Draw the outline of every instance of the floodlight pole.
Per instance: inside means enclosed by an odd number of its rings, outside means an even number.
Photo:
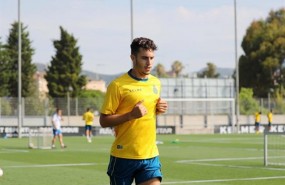
[[[236,76],[235,74],[236,78],[236,125],[237,133],[239,133],[239,127],[240,129],[239,122],[239,114],[240,116],[239,107],[239,67],[238,60],[237,43],[237,15],[236,4],[236,0],[234,0],[234,24],[235,40],[235,60]]]
[[[130,19],[131,33],[131,43],[133,40],[133,0],[130,0],[130,15],[131,21]]]
[[[22,126],[22,95],[21,90],[22,88],[22,84],[21,80],[22,80],[21,76],[22,70],[21,62],[21,58],[22,52],[21,54],[22,47],[21,49],[22,44],[21,35],[21,27],[20,10],[20,0],[18,0],[18,138],[21,138],[22,136],[21,130]]]

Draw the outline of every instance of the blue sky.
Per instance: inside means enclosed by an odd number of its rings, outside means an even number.
[[[32,61],[49,65],[51,58],[56,52],[51,41],[60,39],[60,25],[77,39],[80,52],[83,56],[83,69],[104,74],[114,74],[125,72],[131,67],[130,54],[131,31],[130,24],[130,0],[21,0],[21,20],[28,29],[35,53]],[[134,37],[142,36],[151,38],[155,41],[159,48],[156,54],[156,62],[164,65],[167,71],[171,69],[171,64],[176,60],[181,61],[185,67],[184,72],[191,73],[205,67],[209,61],[219,67],[230,68],[235,68],[234,31],[234,9],[233,0],[133,0]],[[264,19],[268,16],[269,11],[285,7],[285,0],[236,0],[237,6],[238,50],[238,56],[243,53],[240,44],[247,28],[253,20]],[[17,6],[18,0],[0,0],[0,42],[5,43],[13,22],[17,20]]]

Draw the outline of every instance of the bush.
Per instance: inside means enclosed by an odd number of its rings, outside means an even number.
[[[241,88],[241,90],[239,96],[240,113],[245,115],[249,115],[253,114],[257,111],[259,110],[259,105],[257,101],[253,98],[253,89],[249,88]]]

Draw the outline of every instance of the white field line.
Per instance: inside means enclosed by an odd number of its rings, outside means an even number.
[[[8,166],[4,167],[7,168],[37,168],[54,167],[61,167],[78,166],[88,166],[103,165],[107,165],[107,163],[75,163],[73,164],[43,164],[27,165],[22,165]]]
[[[249,141],[249,144],[256,143],[257,140],[259,143],[263,141],[260,141],[260,138],[245,138],[247,137],[243,138],[230,138],[224,137],[226,138],[219,138],[203,139],[195,140],[191,140],[187,139],[182,141],[189,142],[212,142],[210,141],[215,142],[227,142],[240,141],[238,142],[242,141],[246,141],[247,144]],[[254,141],[256,142],[251,142]]]
[[[277,168],[261,167],[257,167],[245,166],[229,165],[218,164],[202,163],[190,163],[193,164],[197,165],[212,166],[222,167],[235,168],[250,169],[259,169],[268,170],[281,171],[285,171],[285,168]]]
[[[226,161],[231,161],[248,160],[257,160],[264,159],[264,157],[248,157],[246,158],[223,158],[209,159],[205,159],[189,160],[180,160],[175,162],[178,163],[190,163],[205,162],[209,162]],[[281,159],[285,158],[285,156],[273,156],[268,158],[272,159]]]
[[[203,183],[209,183],[224,182],[241,181],[247,181],[262,180],[279,179],[285,179],[285,176],[277,176],[273,177],[260,177],[248,178],[244,178],[228,179],[221,179],[205,180],[200,180],[184,181],[168,182],[163,182],[160,184],[186,184]]]
[[[4,148],[0,150],[0,153],[25,153],[30,152],[28,150],[24,149],[23,150],[17,149],[6,149]]]
[[[195,162],[193,163],[198,162],[209,162],[224,161],[231,161],[246,160],[252,160],[263,159],[263,157],[248,157],[244,158],[221,158],[205,159],[189,160],[180,160],[175,162],[180,163],[191,163]]]
[[[189,160],[182,160],[176,161],[177,163],[192,164],[198,165],[213,166],[223,167],[234,168],[252,169],[256,168],[266,170],[284,171],[285,171],[285,168],[278,168],[260,167],[242,166],[234,165],[216,164],[209,163],[205,163],[203,162],[208,162],[225,161],[242,160],[250,160],[263,159],[263,157],[248,157],[246,158],[223,158],[211,159],[207,159]]]
[[[11,149],[4,148],[0,149],[0,154],[3,153],[3,154],[6,153],[26,153],[31,151],[32,149],[12,149]],[[85,152],[94,151],[90,149],[68,149],[67,151],[78,151],[83,152],[81,151]],[[53,149],[55,150],[49,149],[48,149],[44,151],[57,152],[62,152],[66,150],[63,150],[59,148],[57,149]],[[110,149],[108,148],[102,148],[104,149],[100,148],[102,149],[96,149],[98,152],[98,150],[103,151],[107,151]],[[34,150],[39,150],[37,149],[33,149]]]
[[[240,181],[246,181],[261,180],[280,179],[285,179],[285,176],[276,176],[274,177],[263,177],[245,178],[227,179],[223,179],[203,180],[197,180],[185,181],[165,182],[160,183],[162,184],[185,184],[204,183],[210,183],[221,182]],[[107,165],[107,163],[77,163],[73,164],[54,164],[34,165],[25,165],[11,166],[7,166],[3,168],[32,168],[51,167],[58,167],[77,166],[83,166],[102,165]],[[189,160],[187,161],[192,161],[192,164],[206,165],[213,166],[223,166],[241,168],[252,168],[250,167],[237,166],[225,165],[221,165],[202,163],[196,163],[200,160],[196,160],[194,163],[195,160]],[[274,170],[285,170],[285,169],[275,169],[274,167]],[[263,169],[267,169],[269,168],[265,168]],[[209,161],[209,160],[210,159],[206,160]]]
[[[260,138],[255,138],[257,139],[251,138],[229,138],[231,139],[227,138],[215,138],[211,139],[207,139],[193,140],[186,139],[184,140],[180,140],[184,142],[197,143],[203,143],[207,142],[208,144],[208,142],[213,143],[231,143],[237,141],[239,142],[237,143],[248,144],[256,144],[263,143],[263,140],[260,140]]]

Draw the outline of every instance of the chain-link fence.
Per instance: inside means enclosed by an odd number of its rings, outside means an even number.
[[[85,111],[87,107],[88,107],[95,111],[99,110],[102,104],[102,100],[95,98],[70,98],[40,99],[31,97],[22,98],[21,106],[23,116],[46,116],[50,115],[54,112],[56,108],[62,109],[65,115],[73,116],[82,115]],[[0,100],[0,116],[18,116],[18,98],[2,97]]]
[[[50,99],[48,98],[42,99],[31,97],[22,98],[21,103],[19,103],[18,98],[2,97],[0,100],[0,126],[17,126],[19,122],[19,115],[21,116],[21,121],[23,126],[47,126],[51,125],[51,115],[55,112],[56,108],[62,109],[63,115],[67,121],[66,125],[78,124],[78,119],[73,118],[80,117],[86,110],[86,108],[89,108],[95,112],[98,112],[102,104],[102,99],[98,98],[58,98]],[[20,114],[18,110],[21,110],[21,114]],[[21,107],[18,105],[21,104]]]
[[[50,98],[42,99],[29,97],[22,99],[21,108],[21,121],[23,126],[51,126],[51,116],[57,107],[63,110],[63,115],[65,119],[65,125],[78,125],[83,124],[81,116],[85,111],[87,107],[91,108],[94,112],[94,113],[99,112],[103,102],[103,98],[60,98],[48,99]],[[224,116],[226,119],[225,123],[232,123],[233,116],[235,113],[233,100],[229,101],[208,101],[207,99],[203,99],[190,101],[185,101],[182,99],[176,101],[169,101],[169,107],[167,113],[162,115],[162,117],[173,116],[184,116],[188,117],[203,116]],[[17,98],[2,97],[0,100],[0,126],[17,126],[19,122],[18,102]],[[273,109],[274,114],[284,114],[285,106],[285,102],[271,98],[269,99],[260,99],[256,100],[257,106],[251,108],[252,112],[245,115],[253,115],[254,112],[258,111],[262,111],[264,115],[271,109]],[[249,105],[239,105],[241,106],[247,106]]]
[[[82,115],[85,111],[87,107],[91,108],[94,111],[99,112],[103,102],[102,103],[103,99],[97,98],[67,98],[41,99],[30,97],[22,98],[22,113],[23,117],[36,116],[50,116],[54,112],[57,107],[63,110],[63,114],[66,116],[77,116]],[[206,103],[207,99],[206,98],[204,102],[202,99],[199,101],[177,101],[169,102],[169,109],[167,114],[182,113],[187,115],[198,114],[205,114],[202,110],[206,109],[205,106],[208,105],[207,110],[211,110],[210,114],[222,114],[224,109],[227,113],[229,105],[220,107],[225,103],[221,101],[217,104],[214,104],[211,102]],[[0,119],[4,116],[18,116],[18,98],[2,97],[0,100]],[[274,109],[274,112],[281,114],[284,113],[282,108],[283,102],[279,102],[272,98],[268,99],[265,98],[256,100],[258,107],[254,107],[255,111]],[[239,105],[242,106],[248,106],[246,105]]]

